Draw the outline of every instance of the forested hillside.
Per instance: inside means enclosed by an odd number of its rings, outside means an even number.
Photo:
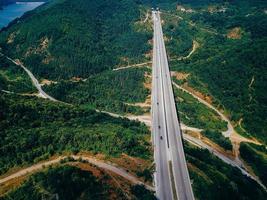
[[[265,185],[267,185],[267,170],[266,172],[267,164],[267,150],[264,145],[260,146],[246,143],[242,143],[240,147],[240,152],[242,159],[244,159],[248,164],[254,170],[258,177],[260,177]]]
[[[19,95],[5,94],[1,92],[0,99],[0,128],[1,132],[0,149],[0,175],[12,167],[24,165],[46,159],[55,154],[66,152],[71,152],[76,153],[83,150],[95,153],[101,153],[111,156],[119,156],[122,152],[129,155],[148,159],[151,158],[150,144],[145,139],[146,135],[150,134],[147,128],[138,122],[128,120],[119,118],[114,118],[104,114],[98,113],[92,110],[78,108],[60,103],[55,103],[33,97],[28,97]]]
[[[13,191],[9,193],[2,198],[0,197],[1,200],[17,199],[24,200],[30,200],[53,199],[76,200],[105,200],[112,199],[121,200],[125,199],[125,195],[121,189],[114,188],[112,181],[114,181],[110,175],[104,174],[100,171],[99,177],[97,177],[90,171],[82,169],[72,166],[58,166],[33,175],[21,186]],[[142,186],[131,186],[130,190],[130,194],[132,198],[137,199],[144,200],[142,199],[151,200],[155,200],[153,193],[147,190]]]
[[[87,107],[96,108],[101,110],[124,114],[124,113],[141,114],[144,112],[140,107],[129,105],[129,103],[144,102],[146,98],[149,93],[148,89],[144,87],[145,77],[144,75],[147,70],[145,69],[127,69],[129,70],[117,71],[110,71],[104,72],[89,78],[85,80],[75,81],[63,81],[46,86],[44,88],[47,92],[57,99],[62,101],[78,105],[82,105]]]
[[[248,0],[223,2],[217,1],[189,1],[184,0],[182,5],[170,11],[163,11],[163,18],[168,23],[164,26],[166,37],[171,39],[167,41],[167,47],[170,58],[173,58],[171,64],[172,70],[181,71],[190,74],[187,81],[187,84],[213,97],[213,101],[218,105],[226,109],[234,123],[241,122],[241,126],[250,134],[258,138],[266,143],[267,139],[266,134],[267,122],[267,89],[266,57],[267,47],[267,16],[265,12],[267,5],[267,1],[256,1]],[[187,55],[192,49],[193,40],[197,42],[199,46],[189,59],[176,60],[175,58]]]
[[[244,175],[236,168],[226,164],[224,162],[208,152],[208,150],[199,149],[192,146],[185,142],[184,144],[190,177],[192,180],[194,193],[196,198],[202,200],[238,200],[251,199],[263,200],[267,198],[267,193],[257,184],[251,179]]]
[[[79,0],[74,2],[70,0],[56,0],[40,7],[36,10],[29,12],[20,19],[14,22],[8,27],[3,29],[0,34],[0,52],[13,58],[19,58],[40,82],[45,79],[57,81],[53,84],[45,87],[43,89],[59,100],[74,104],[79,104],[89,107],[119,113],[125,113],[140,114],[144,112],[140,107],[133,106],[126,103],[144,102],[148,94],[148,89],[144,88],[143,84],[145,80],[144,75],[145,71],[131,70],[127,72],[118,73],[109,71],[117,66],[126,65],[133,63],[138,63],[147,59],[146,54],[150,51],[151,47],[148,41],[152,36],[151,32],[146,31],[140,26],[141,14],[144,15],[143,11],[142,2],[130,0],[120,1],[95,1],[97,0],[89,1]]]
[[[108,185],[95,177],[92,173],[85,171],[79,169],[79,168],[68,166],[63,167],[59,167],[47,170],[46,171],[37,173],[24,183],[22,186],[8,194],[2,198],[0,196],[0,199],[21,199],[25,200],[40,199],[49,198],[56,199],[57,194],[59,199],[71,200],[80,199],[95,199],[97,200],[108,199]]]
[[[56,79],[76,77],[86,77],[112,68],[116,65],[120,65],[145,60],[143,54],[149,50],[149,45],[147,41],[151,38],[151,34],[135,30],[134,22],[138,21],[140,16],[139,6],[137,2],[132,0],[119,1],[115,0],[106,1],[104,0],[93,0],[89,1],[79,0],[75,1],[69,0],[60,1],[56,0],[57,3],[52,6],[44,6],[39,9],[28,13],[5,29],[0,33],[0,45],[4,52],[14,58],[19,58],[39,77],[51,79]]]
[[[224,114],[230,116],[234,125],[266,143],[267,91],[266,57],[267,47],[267,3],[263,0],[243,0],[237,1],[211,0],[54,0],[30,12],[8,25],[0,33],[0,175],[6,175],[14,170],[47,160],[62,154],[73,154],[82,153],[101,156],[109,161],[120,159],[122,154],[127,158],[125,162],[129,165],[136,164],[136,169],[129,169],[129,173],[135,172],[137,176],[151,178],[154,171],[152,146],[149,140],[151,136],[148,127],[141,123],[111,116],[95,111],[95,109],[123,114],[130,114],[140,115],[150,110],[136,106],[136,102],[145,102],[150,92],[151,70],[139,67],[112,71],[113,68],[150,61],[151,53],[152,26],[149,15],[151,5],[161,7],[165,40],[172,71],[183,72],[188,77],[182,80],[174,80],[179,84],[191,87],[211,97],[211,103],[225,110]],[[260,185],[250,178],[242,174],[240,170],[227,164],[206,150],[199,149],[184,142],[186,158],[195,197],[201,200],[249,199],[266,200],[267,194]],[[34,199],[49,198],[57,193],[60,199],[110,199],[109,186],[106,176],[103,181],[90,172],[59,162],[60,167],[50,168],[33,175],[22,184],[0,199]],[[225,131],[227,125],[215,111],[210,109],[185,92],[174,90],[178,109],[182,122],[189,126],[203,129],[201,134],[230,152],[235,146],[221,135],[221,131]],[[242,143],[240,150],[241,156],[266,185],[266,150],[264,146],[257,146]],[[32,96],[36,91],[26,73],[19,67],[9,61],[6,56],[20,59],[44,85],[43,89],[49,94],[62,102],[53,102]],[[133,186],[131,192],[139,199],[154,199],[142,186]],[[139,159],[151,166],[143,171],[140,167]],[[197,48],[188,58],[194,44],[197,44]],[[120,186],[116,185],[112,192],[118,192]]]

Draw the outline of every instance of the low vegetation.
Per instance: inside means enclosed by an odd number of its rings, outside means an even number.
[[[241,157],[248,165],[252,167],[253,170],[256,174],[262,181],[265,186],[267,186],[267,151],[266,146],[260,146],[253,144],[245,143],[241,143],[240,148],[240,153]]]
[[[143,185],[135,185],[133,186],[132,186],[131,190],[132,194],[134,194],[137,200],[139,199],[142,200],[155,200],[157,199],[152,192],[147,190]]]
[[[227,150],[230,150],[231,151],[233,147],[231,142],[229,138],[225,138],[222,134],[221,132],[214,130],[216,131],[212,130],[206,130],[201,132],[202,134],[203,135],[220,146]]]
[[[192,146],[185,142],[185,149],[186,157],[188,164],[190,177],[193,184],[193,190],[196,198],[202,200],[223,200],[227,199],[232,200],[255,199],[259,200],[263,200],[267,198],[267,193],[253,180],[248,177],[243,175],[240,170],[225,163],[221,160],[210,153],[206,150],[199,149]]]
[[[175,92],[176,102],[176,106],[180,116],[181,120],[184,124],[203,129],[208,129],[212,130],[223,131],[227,130],[227,124],[226,122],[221,120],[220,116],[214,111],[208,108],[193,97],[189,94],[180,90],[176,89],[173,91]]]

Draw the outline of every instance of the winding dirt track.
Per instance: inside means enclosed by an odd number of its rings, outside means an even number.
[[[227,131],[222,132],[225,137],[230,137],[231,135],[234,131],[234,129],[229,119],[222,113],[216,108],[204,100],[200,98],[191,92],[185,89],[174,82],[173,83],[173,84],[176,88],[185,92],[191,95],[195,98],[200,102],[209,108],[215,111],[221,118],[223,120],[227,122]]]
[[[69,157],[73,158],[75,160],[79,160],[80,158],[83,160],[87,161],[87,162],[105,170],[107,170],[116,174],[126,179],[134,184],[139,184],[143,185],[148,189],[152,191],[154,190],[154,188],[148,185],[146,185],[142,182],[140,181],[134,176],[128,173],[123,169],[118,167],[111,164],[108,164],[103,161],[95,159],[91,157],[85,156],[77,156],[73,155],[71,156],[61,156],[52,160],[40,163],[21,170],[10,175],[4,178],[0,179],[0,185],[5,183],[13,179],[35,172],[43,169],[43,167],[47,167],[58,163],[62,160]]]
[[[216,112],[223,120],[227,122],[227,131],[223,132],[224,137],[230,137],[231,141],[238,141],[238,147],[241,141],[254,143],[257,144],[261,144],[256,141],[248,139],[237,134],[234,129],[229,119],[215,107],[204,100],[200,98],[191,92],[173,82],[173,84],[176,88],[188,93],[197,99],[197,100]],[[230,158],[225,159],[225,156],[218,152],[214,149],[206,144],[204,144],[201,140],[195,139],[183,133],[185,140],[199,147],[208,149],[212,153],[225,162],[240,169],[242,173],[246,175],[251,178],[257,182],[266,190],[266,187],[259,181],[258,177],[253,176],[243,169],[242,161],[238,158],[238,154],[236,154],[236,159],[234,160],[228,159]],[[87,161],[92,164],[104,169],[111,171],[121,176],[135,184],[144,184],[135,177],[125,171],[125,170],[89,157],[79,156],[71,156],[76,160],[80,158]],[[37,171],[43,168],[43,166],[47,166],[59,163],[59,161],[67,157],[60,157],[53,160],[48,161],[43,163],[34,165],[30,167],[19,171],[4,178],[0,179],[0,185],[12,179],[17,178],[35,171]],[[11,61],[15,64],[23,68],[27,73],[38,90],[40,95],[38,96],[54,101],[58,101],[52,97],[48,95],[43,91],[39,82],[29,70],[23,65],[19,62],[7,57],[7,59]],[[150,116],[122,116],[114,113],[96,110],[98,112],[102,112],[114,117],[118,117],[127,118],[131,120],[138,120],[145,123],[147,126],[151,127],[151,120]],[[137,64],[129,66],[113,69],[115,71],[129,68],[134,67],[141,67],[152,63],[150,61],[145,63]],[[200,132],[202,130],[197,128],[191,127],[181,124],[181,128],[184,130],[188,130]],[[154,188],[148,185],[145,185],[148,190],[154,190]]]
[[[192,49],[187,56],[177,57],[179,58],[175,57],[177,58],[171,58],[170,61],[179,61],[189,59],[192,55],[199,47],[199,43],[197,41],[193,40],[193,44]]]
[[[142,67],[147,66],[152,64],[152,62],[150,61],[148,62],[141,63],[137,64],[134,64],[122,67],[114,68],[113,71],[115,71],[127,69],[137,67]]]
[[[221,118],[222,120],[227,122],[227,130],[221,133],[226,137],[230,137],[230,139],[235,141],[238,140],[240,144],[241,140],[243,142],[247,142],[256,144],[260,144],[260,143],[254,140],[246,138],[236,133],[233,126],[231,122],[225,115],[212,105],[206,101],[197,96],[193,93],[180,86],[174,82],[173,83],[173,84],[176,88],[181,90],[191,95],[195,98],[200,102],[217,113]]]

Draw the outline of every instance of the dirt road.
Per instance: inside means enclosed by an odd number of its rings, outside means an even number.
[[[140,181],[134,176],[128,173],[123,169],[118,167],[111,164],[106,163],[103,161],[87,156],[80,156],[72,155],[70,156],[61,156],[52,160],[51,160],[37,164],[21,170],[10,175],[4,178],[0,179],[0,185],[13,179],[18,178],[25,175],[41,170],[45,167],[47,167],[58,163],[62,160],[69,157],[74,158],[72,159],[77,160],[81,159],[87,161],[87,162],[105,170],[107,170],[116,174],[128,180],[134,184],[140,184],[144,185],[144,183]],[[145,185],[146,188],[153,191],[155,189],[149,185]]]

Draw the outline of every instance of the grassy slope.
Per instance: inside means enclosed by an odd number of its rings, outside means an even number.
[[[190,51],[189,47],[193,39],[197,40],[201,46],[193,56],[188,60],[177,62],[172,62],[171,66],[173,70],[184,71],[191,74],[188,81],[190,85],[212,95],[217,103],[224,106],[228,110],[233,121],[237,121],[243,118],[243,127],[251,134],[266,142],[266,121],[267,111],[266,98],[267,90],[266,81],[267,75],[265,70],[267,61],[265,55],[267,51],[266,46],[267,41],[266,36],[267,18],[263,11],[263,7],[267,5],[265,1],[253,1],[245,0],[240,3],[236,2],[223,5],[229,9],[225,12],[211,13],[198,9],[194,13],[188,14],[175,11],[171,13],[181,15],[185,20],[180,21],[173,16],[165,16],[166,23],[164,27],[167,38],[174,38],[167,42],[167,48],[170,53],[170,57],[176,57],[181,55],[185,55]],[[234,27],[241,27],[241,39],[231,39],[223,36],[223,34],[227,34]],[[207,31],[214,30],[218,32],[218,35]],[[186,5],[195,6],[192,1]],[[189,21],[196,24],[194,26],[190,25]],[[207,9],[207,4],[201,7]],[[223,4],[216,4],[220,8]],[[250,85],[254,76],[254,82]]]
[[[177,107],[177,109],[181,118],[181,121],[187,125],[202,129],[207,129],[223,131],[227,130],[227,126],[226,122],[222,121],[220,117],[216,112],[206,107],[206,106],[199,102],[193,97],[189,94],[180,90],[176,89],[175,88],[175,92]]]
[[[240,170],[231,166],[226,164],[222,161],[210,153],[206,150],[201,150],[193,147],[187,143],[185,143],[185,150],[187,162],[189,163],[189,169],[190,177],[193,183],[193,190],[196,197],[201,200],[226,200],[224,199],[232,200],[236,200],[253,199],[262,200],[267,198],[267,194],[256,182],[245,176],[241,174]]]
[[[267,187],[267,173],[266,168],[267,170],[267,151],[266,146],[259,146],[251,144],[245,143],[241,143],[240,150],[240,154],[243,160],[244,159],[247,163],[248,165],[252,167],[252,168],[256,174],[262,181]]]

